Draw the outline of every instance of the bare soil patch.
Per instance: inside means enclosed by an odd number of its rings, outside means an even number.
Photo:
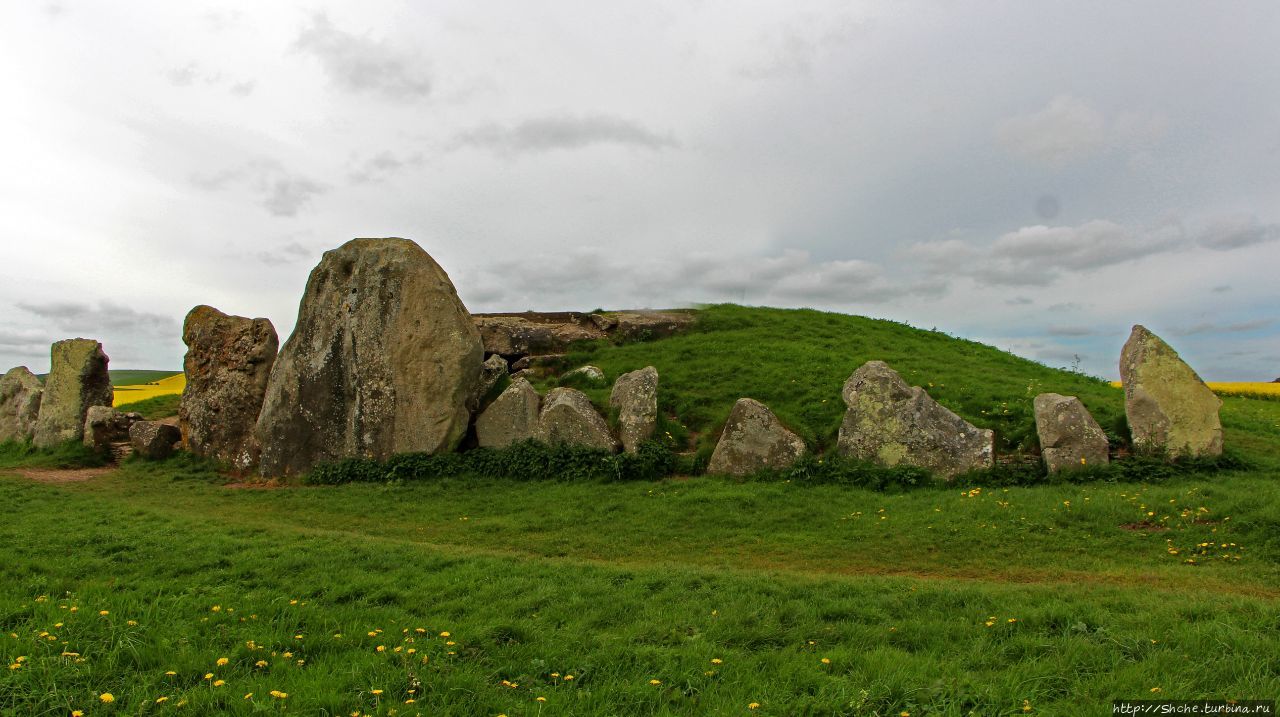
[[[1167,531],[1168,527],[1163,525],[1144,520],[1136,522],[1123,524],[1119,527],[1125,530],[1147,532],[1160,532]]]
[[[17,468],[7,471],[37,482],[54,484],[83,482],[109,474],[116,469],[113,465],[93,468],[62,469],[50,468]]]

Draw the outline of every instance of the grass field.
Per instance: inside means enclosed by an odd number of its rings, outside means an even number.
[[[1228,446],[1253,468],[1146,483],[1092,483],[993,488],[927,487],[901,492],[700,477],[617,483],[461,478],[317,488],[233,487],[208,465],[183,455],[162,463],[126,462],[119,470],[81,482],[41,483],[19,473],[41,458],[14,446],[0,447],[0,546],[0,645],[11,667],[0,676],[0,715],[298,714],[317,715],[1104,715],[1115,698],[1277,698],[1280,680],[1280,401],[1227,397],[1222,413]],[[1028,381],[1083,395],[1102,413],[1120,406],[1120,392],[1100,381],[1056,371],[924,331],[914,351],[899,344],[913,330],[859,319],[854,333],[826,314],[718,308],[724,328],[652,343],[593,348],[588,355],[610,374],[653,362],[663,373],[662,402],[700,441],[741,392],[762,397],[819,446],[840,414],[807,407],[807,396],[838,398],[839,382],[883,341],[890,361],[978,421],[989,405],[1009,408],[984,420],[1014,436]],[[840,361],[826,359],[784,349],[792,341],[835,342]],[[698,367],[699,345],[726,346]],[[729,348],[753,336],[774,346]],[[957,356],[973,356],[977,367],[944,363]],[[767,329],[753,334],[753,312]]]

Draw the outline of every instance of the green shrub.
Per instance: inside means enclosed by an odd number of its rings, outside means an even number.
[[[7,442],[0,445],[0,468],[25,467],[67,469],[93,467],[98,467],[106,464],[109,457],[98,453],[85,446],[82,442],[72,440],[47,449],[41,449],[28,442]]]

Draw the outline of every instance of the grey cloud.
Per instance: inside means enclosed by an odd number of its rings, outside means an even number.
[[[414,153],[403,157],[399,157],[389,151],[384,151],[356,163],[356,167],[348,172],[348,180],[356,184],[378,183],[386,180],[393,175],[409,167],[418,167],[424,165],[425,159],[422,153]]]
[[[96,309],[85,303],[74,302],[16,303],[18,308],[47,321],[60,330],[83,331],[92,334],[102,331],[126,331],[164,335],[176,335],[179,323],[171,316],[150,312],[140,311],[110,300],[100,302]]]
[[[1051,336],[1070,337],[1076,337],[1098,335],[1103,333],[1096,328],[1081,326],[1050,326],[1046,329],[1046,333]]]
[[[736,71],[742,77],[757,80],[772,80],[807,77],[812,74],[823,53],[850,42],[862,27],[849,17],[823,18],[802,16],[760,34],[758,44],[767,54],[761,58],[741,64]]]
[[[229,92],[233,95],[239,97],[245,97],[253,93],[256,87],[256,81],[252,80],[248,80],[243,82],[235,83],[229,88]]]
[[[1020,296],[1005,300],[1005,305],[1018,306],[1030,305],[1034,303],[1034,300],[1028,297],[1021,296]]]
[[[1228,251],[1280,239],[1280,224],[1260,224],[1255,216],[1237,216],[1218,219],[1205,228],[1197,238],[1199,244],[1208,248],[1221,251]]]
[[[1002,235],[985,248],[978,248],[956,239],[916,244],[906,251],[935,273],[966,275],[987,283],[1000,285],[1029,286],[1050,283],[1064,273],[1092,270],[1183,247],[1187,240],[1180,225],[1167,223],[1139,231],[1109,221],[1098,220],[1075,226],[1029,226]]]
[[[258,159],[208,175],[194,175],[190,177],[191,183],[198,188],[210,191],[221,191],[238,186],[245,186],[258,195],[262,205],[272,216],[285,217],[294,217],[316,197],[328,191],[328,186],[304,176],[290,172],[277,162],[267,159]]]
[[[1214,293],[1223,293],[1231,291],[1233,287],[1229,285],[1220,285],[1212,287],[1211,291]]]
[[[276,266],[294,263],[313,254],[311,249],[298,242],[294,241],[284,245],[277,251],[265,251],[259,252],[255,255],[258,260],[269,266]]]
[[[166,74],[168,80],[172,85],[184,87],[193,85],[199,71],[196,63],[192,62],[181,67],[172,69]]]
[[[1160,140],[1167,131],[1167,121],[1161,116],[1127,111],[1119,113],[1111,120],[1085,99],[1069,95],[1058,95],[1040,110],[1004,120],[997,128],[997,141],[1008,151],[1027,160],[1058,168],[1111,148],[1142,149]]]
[[[412,53],[398,49],[385,42],[349,33],[335,27],[325,14],[320,13],[313,16],[309,27],[304,28],[296,40],[295,47],[316,56],[331,83],[344,91],[376,94],[392,100],[410,101],[424,99],[432,92],[432,83],[426,72],[423,61]]]
[[[531,153],[582,148],[594,145],[611,144],[650,150],[660,150],[680,146],[673,136],[657,133],[629,120],[607,115],[596,114],[579,116],[549,116],[529,119],[512,126],[503,126],[495,124],[483,125],[458,134],[453,142],[455,147],[473,147],[489,149],[502,154]]]
[[[1244,322],[1220,324],[1222,323],[1204,322],[1189,326],[1171,329],[1170,334],[1177,336],[1190,336],[1204,334],[1237,333],[1253,331],[1268,328],[1276,322],[1272,319],[1257,319]]]

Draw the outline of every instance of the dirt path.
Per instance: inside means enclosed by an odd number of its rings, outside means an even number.
[[[57,484],[81,482],[86,481],[109,474],[117,469],[113,466],[103,466],[105,467],[70,469],[42,468],[13,468],[5,471],[37,482]]]

